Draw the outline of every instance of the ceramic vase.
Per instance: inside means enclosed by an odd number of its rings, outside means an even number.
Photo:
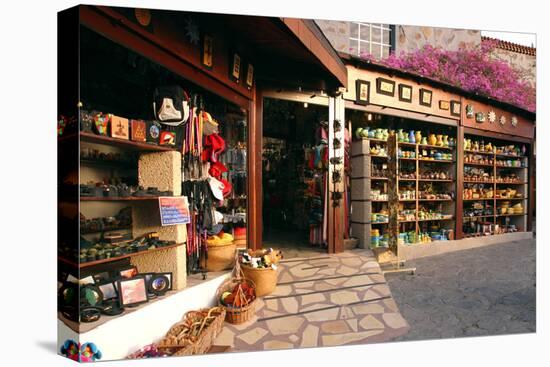
[[[404,140],[404,136],[403,129],[398,129],[398,140],[399,142],[403,142]]]
[[[449,139],[448,135],[444,135],[443,138],[443,146],[448,147],[449,147]]]
[[[422,145],[428,145],[428,142],[427,137],[423,136],[425,137],[422,137],[421,142]]]
[[[376,129],[375,136],[375,138],[380,140],[381,138],[382,140],[382,129]]]
[[[434,145],[435,147],[437,140],[437,139],[435,135],[436,134],[430,134],[429,137],[429,145]]]
[[[409,143],[414,143],[416,142],[415,138],[415,134],[414,130],[410,130],[409,133]]]
[[[421,131],[416,131],[415,138],[417,144],[421,144],[420,143],[422,140],[422,135]]]

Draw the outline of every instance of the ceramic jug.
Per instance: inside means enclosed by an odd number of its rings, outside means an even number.
[[[435,135],[436,134],[430,134],[429,137],[429,145],[434,145],[435,147],[437,140],[437,139]]]
[[[443,141],[442,139],[443,135],[439,134],[438,133],[437,138],[436,145],[439,146],[443,146]]]
[[[382,129],[378,128],[380,129],[376,129],[375,136],[376,139],[382,139]]]
[[[421,131],[416,131],[415,138],[417,144],[421,144],[420,143],[422,139],[422,135]]]
[[[423,136],[425,137],[422,137],[421,144],[424,145],[428,145],[427,137]]]
[[[414,143],[416,142],[415,138],[415,134],[414,130],[410,130],[409,133],[409,143]]]
[[[403,132],[403,129],[398,129],[398,140],[399,142],[403,142],[404,141],[403,134],[404,136]]]
[[[443,138],[443,146],[448,147],[449,147],[449,139],[448,135],[444,135]]]

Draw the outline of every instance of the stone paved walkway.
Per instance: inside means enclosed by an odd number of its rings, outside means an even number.
[[[403,315],[411,327],[411,331],[395,340],[421,340],[439,338],[451,338],[465,336],[491,335],[534,332],[536,327],[535,248],[535,239],[526,241],[506,243],[414,260],[406,264],[417,268],[416,275],[396,274],[385,274],[392,293]]]
[[[316,257],[284,260],[279,267],[278,286],[274,292],[260,300],[255,318],[243,325],[231,325],[226,323],[222,332],[215,341],[214,345],[231,345],[230,351],[256,351],[261,350],[371,343],[388,341],[406,333],[410,328],[399,312],[379,267],[370,250],[355,250],[336,255],[320,254]]]

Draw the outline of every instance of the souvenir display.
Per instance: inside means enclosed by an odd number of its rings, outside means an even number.
[[[119,291],[119,299],[121,307],[133,307],[148,301],[148,297],[145,279],[143,276],[138,275],[130,278],[121,279],[117,280],[117,288]]]
[[[144,121],[138,120],[131,120],[130,122],[131,138],[132,141],[143,142],[147,141],[146,140],[147,135],[146,130],[146,124]]]
[[[129,123],[128,119],[113,115],[111,117],[111,127],[110,129],[111,133],[111,137],[115,138],[129,140]]]

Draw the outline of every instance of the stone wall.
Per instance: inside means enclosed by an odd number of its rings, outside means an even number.
[[[536,86],[536,56],[528,55],[520,53],[505,50],[497,48],[493,52],[492,56],[497,59],[504,61],[508,63],[513,67],[520,72],[524,80],[528,81],[532,86]]]
[[[339,52],[350,53],[350,42],[349,38],[350,34],[350,22],[346,21],[318,20],[315,21],[331,44],[334,49]]]
[[[475,46],[481,44],[481,35],[480,31],[459,29],[426,27],[416,26],[410,26],[398,25],[396,28],[396,53],[407,52],[414,51],[422,47],[426,44],[430,44],[435,47],[440,47],[444,49],[454,51]]]

